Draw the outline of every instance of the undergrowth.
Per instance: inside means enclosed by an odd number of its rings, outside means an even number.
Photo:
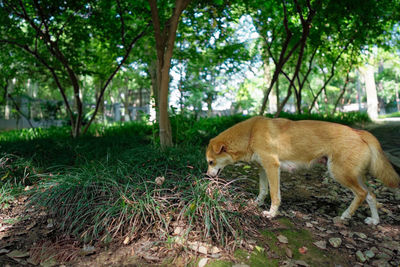
[[[204,178],[206,163],[204,159],[205,148],[209,139],[236,123],[249,117],[240,115],[195,120],[178,115],[171,118],[175,146],[162,152],[157,145],[157,126],[138,123],[110,126],[94,125],[87,135],[74,139],[70,138],[68,127],[13,131],[0,133],[0,182],[1,186],[0,205],[4,205],[28,185],[36,189],[30,204],[46,208],[51,216],[57,218],[58,227],[62,232],[70,234],[84,242],[98,242],[108,243],[128,236],[133,239],[145,234],[156,235],[167,240],[174,230],[174,223],[178,222],[185,225],[186,235],[197,234],[221,244],[227,244],[241,234],[240,230],[258,217],[251,208],[243,204],[243,199],[251,197],[235,186],[235,182]],[[313,115],[311,119],[322,119],[349,124],[368,121],[366,115],[353,113],[335,116]],[[281,114],[291,119],[305,119],[306,117]],[[158,177],[164,177],[164,182],[157,182]]]

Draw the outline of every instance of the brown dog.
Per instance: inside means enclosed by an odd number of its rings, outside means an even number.
[[[270,188],[271,206],[269,211],[263,211],[264,215],[270,218],[276,216],[281,201],[280,190],[280,169],[293,170],[300,166],[310,166],[315,162],[322,161],[327,162],[329,174],[343,185],[351,189],[356,196],[346,211],[341,215],[342,219],[350,218],[362,202],[366,199],[371,211],[371,217],[366,218],[365,223],[378,225],[379,221],[375,196],[365,185],[363,181],[367,172],[378,178],[386,185],[392,187],[399,187],[400,178],[393,168],[391,164],[385,156],[379,143],[375,137],[366,131],[358,130],[339,124],[320,121],[293,121],[285,119],[270,119],[263,117],[254,117],[237,124],[210,140],[206,153],[208,165],[207,176],[216,177],[226,165],[239,161],[254,161],[260,165],[260,191],[257,199],[258,205],[262,205],[268,192],[268,183]]]

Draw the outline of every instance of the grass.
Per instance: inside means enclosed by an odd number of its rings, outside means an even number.
[[[391,118],[400,117],[400,111],[396,112],[384,115],[380,115],[379,118]]]
[[[203,173],[207,167],[204,158],[205,147],[209,139],[236,123],[249,117],[236,115],[227,117],[218,117],[198,120],[177,116],[171,118],[175,146],[162,152],[157,146],[158,127],[139,123],[132,123],[107,127],[95,124],[90,130],[89,134],[76,139],[70,138],[68,127],[13,131],[0,133],[0,149],[4,152],[0,156],[0,205],[5,205],[23,191],[24,187],[28,185],[36,189],[31,198],[31,204],[44,207],[57,219],[59,230],[80,239],[84,242],[101,242],[105,244],[129,236],[133,239],[142,234],[154,233],[156,228],[162,239],[168,241],[174,230],[174,222],[183,223],[186,227],[186,235],[199,234],[220,244],[225,244],[242,234],[236,229],[244,229],[252,218],[257,216],[248,211],[243,203],[244,196],[234,183],[215,179],[205,179]],[[313,115],[311,119],[322,119],[350,124],[367,121],[365,115],[356,113],[333,116]],[[156,183],[156,177],[165,177],[165,182],[161,185]],[[307,117],[282,114],[292,119],[303,119]]]

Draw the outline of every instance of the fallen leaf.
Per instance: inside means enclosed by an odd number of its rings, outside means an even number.
[[[180,226],[177,226],[174,230],[173,236],[174,235],[182,235],[184,231],[184,228]]]
[[[123,243],[124,245],[128,245],[130,242],[130,237],[128,236],[124,239]]]
[[[165,179],[165,177],[163,176],[158,176],[160,177],[156,177],[155,182],[158,186],[160,186],[164,183]]]
[[[203,254],[207,254],[208,252],[207,245],[204,244],[196,241],[197,242],[191,242],[188,244],[189,248],[195,251]]]
[[[301,247],[298,249],[299,253],[304,254],[306,254],[308,250],[307,247],[303,246],[304,247]]]
[[[288,238],[282,235],[278,235],[277,238],[279,241],[280,242],[286,244],[288,243]]]
[[[5,255],[9,256],[7,257],[14,258],[22,258],[29,257],[29,253],[28,251],[14,250],[9,253]]]
[[[293,253],[292,250],[287,247],[285,250],[286,254],[288,258],[292,258],[293,257]]]
[[[325,241],[318,241],[316,242],[312,243],[319,248],[322,249],[326,250],[324,249],[326,249],[327,242]]]
[[[203,267],[207,264],[208,260],[208,258],[204,258],[200,259],[200,260],[198,264],[198,267]]]

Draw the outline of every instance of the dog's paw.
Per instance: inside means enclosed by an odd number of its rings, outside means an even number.
[[[379,224],[379,218],[376,218],[368,217],[364,220],[364,222],[369,225],[373,224],[371,225],[375,225]]]
[[[273,218],[277,215],[277,211],[266,211],[266,210],[262,212],[262,216],[267,218],[269,219]]]
[[[351,218],[351,215],[350,215],[348,210],[347,210],[345,211],[344,211],[340,218],[342,220],[346,220]]]

